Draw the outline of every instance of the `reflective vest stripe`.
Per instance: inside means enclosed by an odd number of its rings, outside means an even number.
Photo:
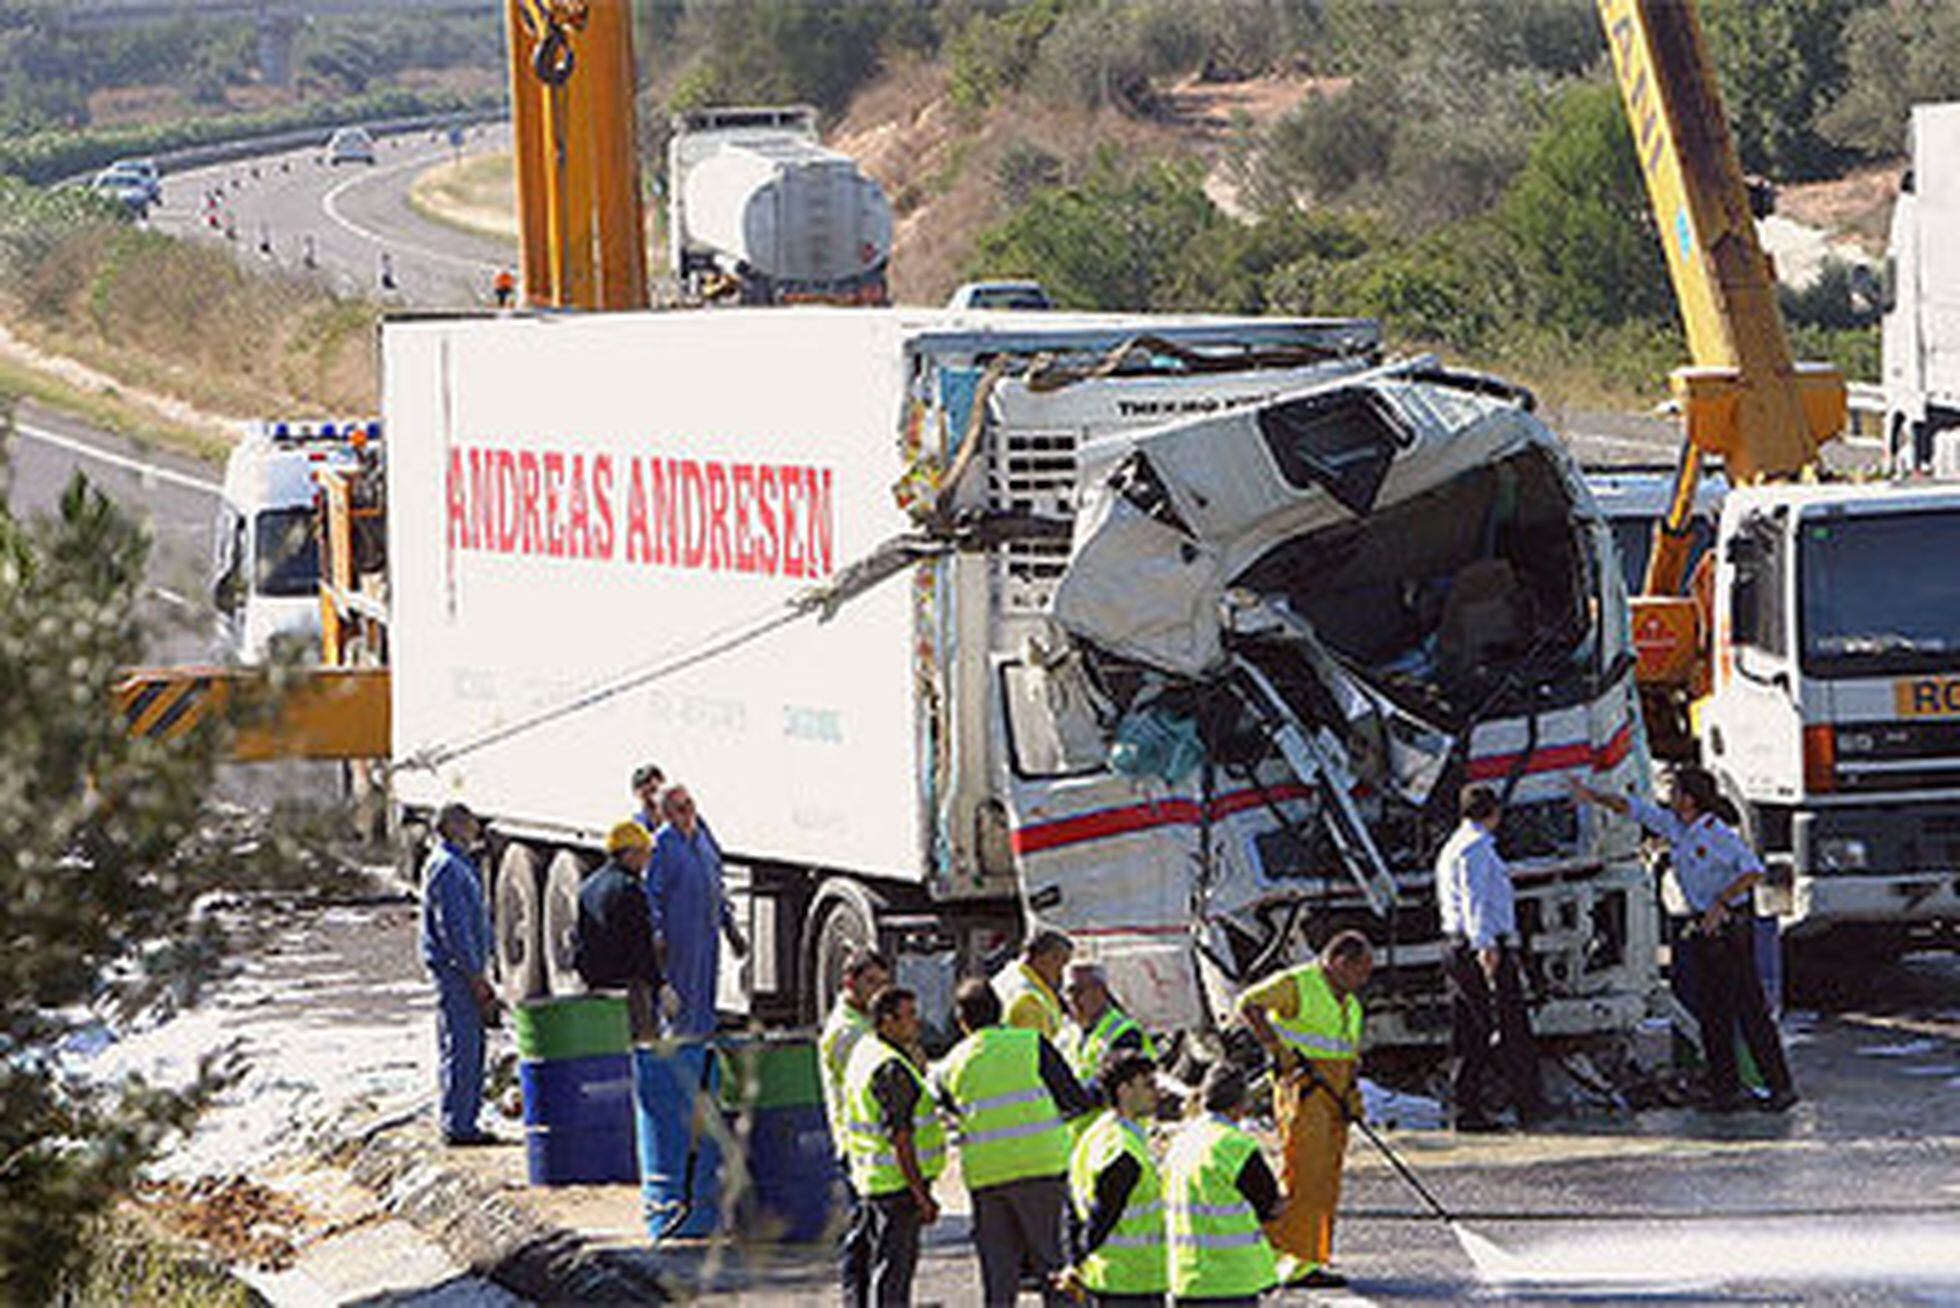
[[[1020,1104],[1033,1103],[1048,1098],[1048,1093],[1045,1088],[1035,1087],[982,1098],[965,1106],[963,1111],[969,1115],[983,1113]]]
[[[1248,1248],[1264,1242],[1265,1236],[1261,1230],[1224,1234],[1174,1233],[1170,1236],[1170,1242],[1174,1247],[1204,1249],[1233,1249]]]
[[[1283,1042],[1298,1048],[1320,1051],[1336,1057],[1350,1057],[1355,1051],[1353,1046],[1342,1040],[1320,1036],[1276,1025],[1275,1032]]]
[[[1063,1122],[1057,1115],[1038,1120],[976,1132],[962,1132],[958,1138],[963,1146],[981,1145],[1002,1140],[1027,1138],[1060,1128]]]

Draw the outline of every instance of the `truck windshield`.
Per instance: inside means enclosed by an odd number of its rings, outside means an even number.
[[[261,511],[256,517],[255,528],[256,559],[255,582],[257,594],[276,597],[293,597],[309,595],[317,591],[319,575],[314,511],[309,507]]]
[[[1808,674],[1825,677],[1870,676],[1960,667],[1960,568],[1949,565],[1906,566],[1912,562],[1960,559],[1960,511],[1935,511],[1810,520],[1800,527],[1799,569],[1802,590],[1803,666]]]

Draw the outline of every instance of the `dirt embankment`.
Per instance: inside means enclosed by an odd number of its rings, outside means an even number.
[[[936,303],[964,278],[979,234],[1009,211],[1015,188],[1037,180],[1062,183],[1080,175],[1101,147],[1128,157],[1197,157],[1211,169],[1206,187],[1229,211],[1234,195],[1222,164],[1246,129],[1265,129],[1323,85],[1302,77],[1268,77],[1235,82],[1185,82],[1164,93],[1156,116],[1140,118],[1110,110],[1063,109],[1013,96],[981,112],[967,110],[954,103],[945,66],[915,61],[896,65],[858,95],[827,143],[852,157],[888,191],[896,213],[892,276],[894,297],[903,302]]]

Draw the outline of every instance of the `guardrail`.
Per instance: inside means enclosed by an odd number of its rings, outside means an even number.
[[[361,126],[375,137],[394,136],[453,126],[477,126],[487,123],[501,123],[508,118],[507,106],[500,106],[447,111],[372,122],[352,120],[187,147],[146,156],[155,159],[167,178],[173,172],[313,146],[323,148],[332,132],[348,126]],[[53,187],[87,184],[100,170],[101,165],[57,180]]]

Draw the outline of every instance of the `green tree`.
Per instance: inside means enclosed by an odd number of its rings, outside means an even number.
[[[1819,131],[1819,117],[1846,87],[1846,23],[1864,0],[1704,0],[1704,27],[1738,150],[1747,169],[1783,179],[1823,176],[1837,164],[1836,151]]]
[[[1527,161],[1499,208],[1499,221],[1513,242],[1526,303],[1539,322],[1576,332],[1635,319],[1668,320],[1674,311],[1671,290],[1618,93],[1612,86],[1587,84],[1568,89],[1552,105],[1550,120],[1533,144]]]
[[[1822,118],[1823,135],[1839,146],[1877,157],[1895,157],[1905,146],[1908,115],[1912,104],[1950,99],[1960,87],[1960,7],[1943,0],[1907,0],[1860,10],[1846,23],[1846,74],[1842,92]]]
[[[980,234],[973,276],[1031,276],[1040,280],[1059,304],[1082,309],[1142,311],[1204,306],[1209,300],[1186,273],[1191,259],[1203,259],[1230,226],[1204,193],[1200,167],[1161,160],[1127,162],[1113,149],[1103,148],[1078,184],[1040,190],[999,224]]]
[[[0,1302],[49,1303],[79,1261],[89,1221],[109,1207],[173,1130],[186,1125],[219,1077],[216,1062],[189,1088],[165,1090],[136,1081],[95,1086],[63,1072],[63,1040],[108,993],[111,964],[123,974],[123,998],[137,1004],[158,987],[189,984],[209,968],[221,941],[192,911],[196,898],[237,871],[208,810],[218,740],[210,732],[170,746],[128,737],[110,704],[118,669],[139,660],[145,639],[134,614],[148,546],[141,531],[78,475],[49,519],[23,524],[0,509],[0,871],[0,901],[8,906],[0,932]],[[0,439],[11,435],[11,403],[0,412]]]

